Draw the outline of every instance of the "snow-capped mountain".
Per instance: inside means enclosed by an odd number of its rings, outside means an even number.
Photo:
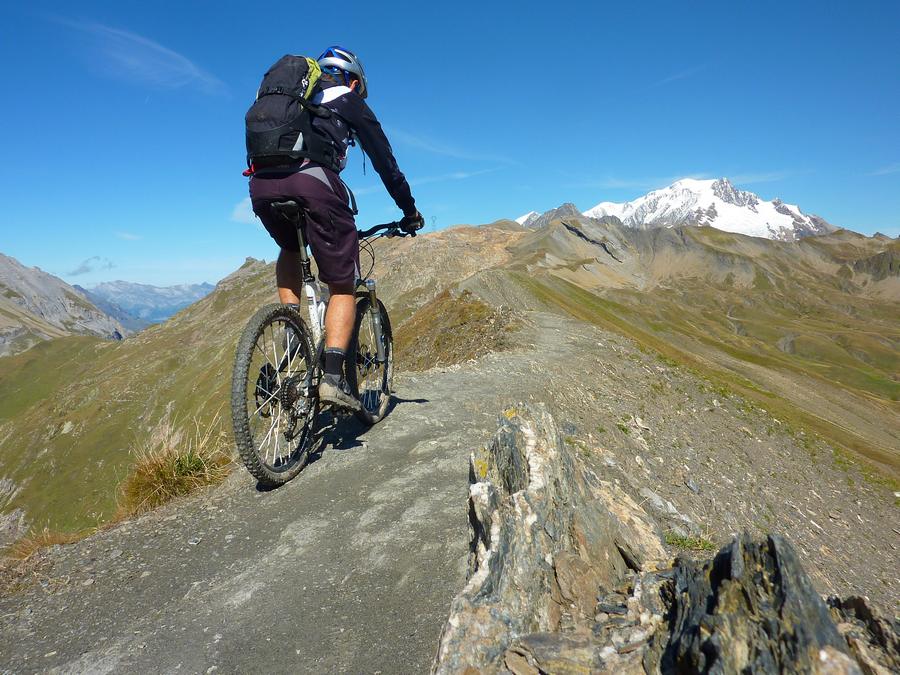
[[[531,211],[515,219],[515,223],[516,222],[525,227],[529,227],[531,223],[541,215],[535,211]]]
[[[818,216],[805,214],[795,205],[786,204],[778,199],[767,201],[750,192],[737,189],[727,178],[715,180],[682,179],[666,188],[653,191],[642,197],[626,203],[603,202],[583,213],[588,217],[616,216],[627,226],[643,229],[696,225],[707,225],[722,230],[751,236],[790,241],[806,236],[829,233],[837,228]]]

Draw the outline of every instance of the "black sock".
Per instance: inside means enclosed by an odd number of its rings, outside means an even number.
[[[339,380],[343,375],[343,369],[345,357],[345,351],[337,348],[327,348],[324,355],[325,357],[324,374],[331,379]]]

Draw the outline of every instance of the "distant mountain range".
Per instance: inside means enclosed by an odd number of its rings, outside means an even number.
[[[112,315],[122,317],[123,322],[137,322],[141,327],[166,320],[177,312],[209,294],[216,287],[210,283],[186,284],[164,287],[121,281],[112,281],[98,284],[89,288],[76,287],[96,304]]]
[[[119,321],[104,312],[62,280],[35,267],[28,268],[13,258],[0,254],[0,356],[22,351],[43,340],[75,334],[92,335],[108,338],[121,338],[127,331]]]
[[[751,192],[738,189],[726,177],[715,180],[682,179],[665,188],[653,191],[632,201],[622,203],[602,202],[580,215],[571,203],[541,215],[533,211],[515,220],[524,226],[535,229],[543,226],[554,218],[578,215],[594,218],[614,217],[627,227],[642,229],[668,228],[684,226],[710,226],[720,230],[776,240],[791,241],[807,236],[824,234],[835,231],[836,227],[818,216],[804,213],[798,206],[784,203],[779,199],[768,201]]]
[[[19,353],[44,340],[71,335],[91,335],[112,339],[118,339],[165,319],[210,293],[216,287],[207,283],[161,287],[120,281],[106,282],[90,288],[69,285],[61,279],[35,267],[28,268],[12,257],[0,254],[0,356]]]

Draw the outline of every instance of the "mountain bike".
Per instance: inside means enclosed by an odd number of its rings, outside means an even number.
[[[301,471],[315,448],[321,409],[318,392],[324,366],[324,319],[328,301],[327,292],[313,277],[303,229],[305,211],[296,201],[273,202],[272,207],[296,226],[300,252],[301,271],[308,316],[303,317],[299,306],[274,303],[260,308],[248,322],[239,340],[233,369],[231,402],[234,435],[239,454],[250,473],[263,485],[274,486],[286,483]],[[381,420],[388,410],[393,372],[393,345],[389,316],[382,302],[377,298],[376,281],[372,275],[376,263],[372,241],[381,237],[408,236],[395,221],[359,231],[360,251],[371,255],[371,266],[366,274],[357,280],[355,324],[345,363],[345,378],[363,406],[353,414],[370,426]]]

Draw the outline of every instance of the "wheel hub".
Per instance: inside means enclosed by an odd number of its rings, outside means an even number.
[[[287,411],[289,419],[284,434],[286,438],[292,439],[296,433],[297,422],[305,417],[309,407],[309,402],[306,395],[305,382],[305,377],[295,376],[283,381],[279,399],[283,411]]]

